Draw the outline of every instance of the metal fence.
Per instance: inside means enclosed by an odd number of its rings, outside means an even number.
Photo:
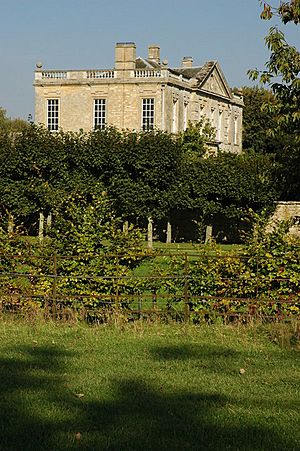
[[[298,272],[300,265],[300,252],[294,252],[292,257],[286,254],[279,255],[275,258],[268,255],[262,256],[219,254],[205,252],[165,253],[160,251],[148,253],[81,255],[76,256],[48,255],[0,255],[0,280],[1,310],[8,312],[24,312],[41,310],[46,315],[55,318],[65,318],[79,316],[90,321],[106,321],[114,315],[124,315],[128,320],[157,317],[186,321],[212,321],[218,316],[229,322],[237,318],[247,319],[256,317],[279,320],[289,317],[299,317],[300,309],[300,278]]]

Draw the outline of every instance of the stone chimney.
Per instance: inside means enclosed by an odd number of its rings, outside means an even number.
[[[120,43],[117,43],[115,49],[115,69],[118,70],[134,70],[136,67],[136,47],[135,43],[131,42],[124,42]]]
[[[148,59],[158,64],[160,64],[160,46],[156,45],[150,45],[148,48]]]
[[[193,58],[189,56],[185,56],[184,58],[183,56],[182,63],[182,67],[186,68],[190,68],[193,67]]]

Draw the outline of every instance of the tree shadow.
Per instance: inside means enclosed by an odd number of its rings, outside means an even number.
[[[225,347],[223,348],[218,345],[204,345],[196,343],[186,343],[182,344],[168,346],[163,346],[153,347],[151,350],[154,359],[159,360],[201,360],[206,359],[213,360],[217,358],[237,357],[240,353],[235,350]]]
[[[52,440],[64,423],[59,415],[60,411],[64,411],[66,406],[70,401],[68,390],[64,387],[63,376],[65,369],[64,361],[69,358],[74,358],[76,353],[63,351],[53,347],[32,345],[10,349],[14,357],[0,360],[0,382],[1,386],[0,409],[0,450],[23,450],[52,449],[56,440]],[[53,421],[53,411],[58,413],[55,421]]]
[[[185,391],[171,392],[162,387],[158,388],[142,380],[123,378],[110,380],[111,399],[106,401],[100,399],[76,398],[65,384],[65,376],[70,360],[76,358],[76,353],[63,351],[57,348],[32,346],[14,349],[14,358],[0,360],[1,397],[0,402],[0,451],[50,450],[55,451],[71,449],[94,450],[265,450],[296,450],[295,442],[286,442],[270,428],[265,428],[252,424],[242,424],[235,419],[224,422],[220,411],[231,401],[225,396],[209,393]],[[157,348],[153,353],[156,359],[180,358],[178,359],[198,358],[196,349],[183,346]],[[208,350],[207,358],[212,358]]]
[[[133,380],[125,380],[115,384],[117,396],[116,402],[100,406],[96,403],[88,406],[87,415],[93,412],[94,418],[100,420],[102,429],[101,436],[95,442],[100,449],[119,450],[237,450],[288,450],[297,449],[292,444],[284,440],[270,428],[263,428],[257,425],[237,423],[230,421],[225,425],[218,413],[230,400],[226,397],[218,394],[185,392],[170,394],[155,390],[147,384]],[[87,449],[94,449],[92,444],[87,439]]]

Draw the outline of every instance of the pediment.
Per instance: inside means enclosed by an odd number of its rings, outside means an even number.
[[[159,65],[141,57],[138,57],[136,60],[136,69],[142,69],[140,70],[147,69],[152,69],[157,67],[161,67]]]
[[[231,98],[232,96],[230,87],[229,87],[225,78],[217,62],[206,77],[201,84],[200,88],[206,91],[219,95],[223,97]]]

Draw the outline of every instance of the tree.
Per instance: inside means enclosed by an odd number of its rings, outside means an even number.
[[[78,133],[66,132],[52,133],[42,127],[32,125],[13,138],[10,133],[0,134],[0,187],[1,193],[0,210],[12,213],[18,223],[22,222],[29,225],[36,221],[40,211],[46,215],[52,211],[54,220],[62,217],[65,223],[58,228],[72,232],[72,237],[81,237],[83,229],[74,229],[60,213],[69,211],[68,204],[74,199],[73,204],[78,207],[68,213],[76,216],[76,223],[84,211],[97,211],[92,204],[101,198],[100,208],[109,200],[114,214],[123,220],[128,220],[143,227],[149,217],[166,225],[166,220],[186,216],[209,222],[218,215],[237,223],[247,207],[251,207],[256,211],[272,201],[274,191],[270,177],[273,170],[273,162],[265,155],[247,155],[243,156],[220,153],[211,158],[207,158],[206,132],[201,135],[195,125],[179,136],[156,130],[145,132],[120,131],[110,127],[90,133]],[[96,224],[93,229],[97,235],[101,235]]]
[[[268,34],[265,39],[266,44],[271,53],[269,60],[266,64],[266,69],[262,71],[255,70],[249,71],[250,78],[256,79],[260,77],[260,82],[269,84],[276,97],[281,103],[277,110],[280,115],[279,125],[290,127],[294,132],[299,131],[300,115],[299,105],[300,78],[299,80],[300,64],[300,53],[295,47],[288,44],[285,39],[284,33],[277,27],[273,25],[270,29]],[[270,20],[275,15],[279,17],[285,25],[289,22],[299,23],[300,11],[300,0],[292,0],[289,2],[281,2],[279,7],[273,7],[265,1],[260,2],[264,7],[260,17],[265,20]]]
[[[216,131],[209,120],[203,117],[197,122],[189,122],[188,126],[186,130],[179,134],[179,141],[183,151],[185,160],[196,160],[204,156],[209,152],[209,144],[214,142],[216,138]]]
[[[179,141],[170,134],[157,130],[138,132],[123,132],[122,139],[120,145],[110,151],[104,166],[109,166],[109,170],[105,170],[106,174],[104,182],[109,195],[113,199],[115,208],[118,215],[134,222],[137,218],[139,224],[144,225],[148,217],[159,219],[167,218],[173,201],[173,192],[172,188],[176,182],[181,160],[182,151]]]
[[[300,80],[299,76],[300,70],[300,54],[296,47],[289,45],[285,39],[284,33],[277,27],[273,25],[270,29],[265,41],[267,46],[271,53],[269,60],[266,64],[265,70],[260,71],[256,69],[249,71],[250,78],[255,80],[259,78],[263,84],[268,84],[273,91],[277,104],[266,103],[265,108],[276,114],[276,125],[274,128],[274,135],[279,136],[285,134],[288,138],[282,147],[281,153],[278,154],[278,160],[281,165],[281,171],[278,175],[282,189],[281,197],[284,199],[298,200],[300,191],[300,180],[299,176],[300,166]],[[264,1],[260,1],[263,6],[261,18],[265,20],[270,20],[275,14],[285,24],[292,22],[298,26],[300,19],[300,0],[292,0],[288,2],[281,2],[279,6],[275,7]]]
[[[282,141],[278,137],[274,135],[273,131],[276,126],[276,117],[275,112],[265,107],[265,104],[270,104],[276,106],[277,101],[272,91],[265,89],[262,87],[254,86],[256,87],[243,87],[242,90],[244,102],[243,117],[243,150],[248,152],[253,151],[257,153],[273,154],[281,150]]]
[[[27,122],[23,120],[18,118],[14,119],[7,117],[5,109],[4,110],[1,106],[0,109],[0,133],[7,132],[17,133],[22,131],[23,130],[28,126]]]

